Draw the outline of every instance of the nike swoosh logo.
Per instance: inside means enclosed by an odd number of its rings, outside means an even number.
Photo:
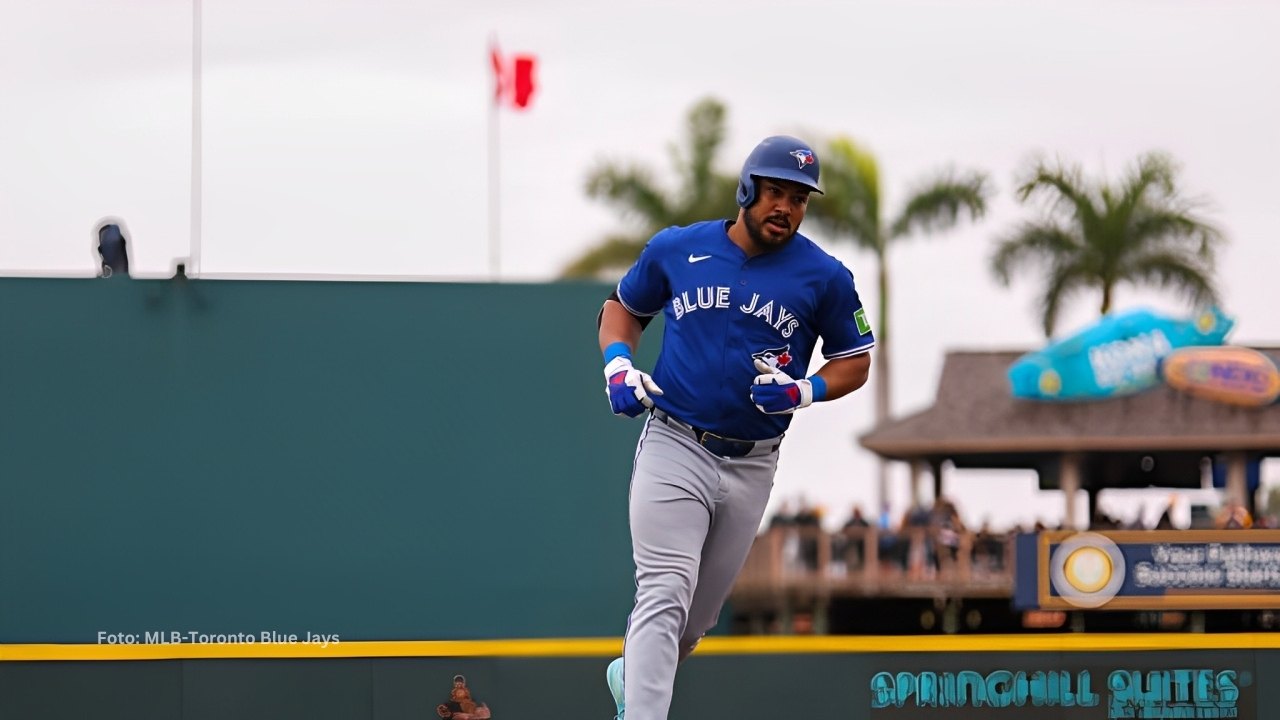
[[[690,254],[688,258],[688,263],[696,263],[708,259],[712,257],[711,255],[697,256]]]

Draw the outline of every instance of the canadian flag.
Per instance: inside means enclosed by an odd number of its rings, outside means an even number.
[[[534,77],[536,62],[535,56],[528,54],[516,54],[504,59],[495,43],[491,43],[490,52],[495,81],[494,103],[499,106],[507,105],[520,110],[527,109],[536,88]]]

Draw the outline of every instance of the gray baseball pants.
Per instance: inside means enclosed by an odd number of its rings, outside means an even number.
[[[778,452],[731,459],[714,456],[695,441],[692,433],[649,417],[638,443],[630,489],[629,514],[637,588],[634,608],[629,618],[624,645],[624,690],[627,720],[667,720],[677,664],[691,653],[703,635],[713,627],[752,546],[769,498],[778,459]]]

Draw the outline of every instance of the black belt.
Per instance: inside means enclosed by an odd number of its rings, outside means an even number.
[[[690,434],[694,441],[715,455],[728,458],[735,458],[764,455],[777,451],[780,446],[782,437],[759,441],[750,441],[727,438],[684,422],[655,407],[652,412],[654,418],[673,428]]]

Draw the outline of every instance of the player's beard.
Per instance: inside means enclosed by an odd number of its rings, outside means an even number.
[[[769,216],[758,222],[749,211],[744,214],[744,223],[749,237],[754,244],[763,251],[776,250],[789,242],[796,232],[795,228],[791,228],[789,219],[782,215]],[[780,221],[788,226],[788,231],[777,235],[777,230],[766,225],[770,217]]]

